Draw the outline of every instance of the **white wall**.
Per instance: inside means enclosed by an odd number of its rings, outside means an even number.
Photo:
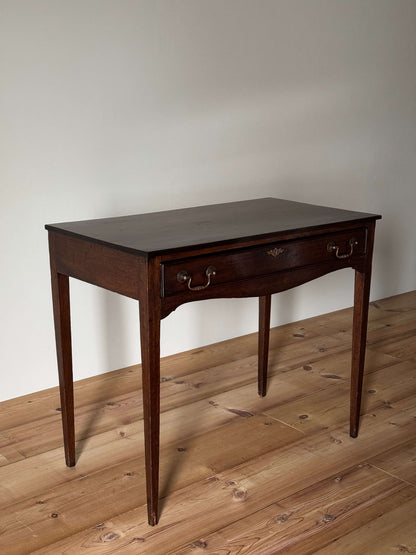
[[[416,288],[415,210],[416,206],[416,2],[412,0],[122,0],[0,0],[0,43],[1,331],[0,336],[1,400],[52,386],[57,384],[45,223],[113,216],[267,196],[271,196],[384,214],[377,228],[372,298],[380,298]],[[132,364],[139,360],[138,311],[135,302],[75,281],[71,282],[75,375],[77,379]],[[257,306],[256,299],[207,301],[183,306],[162,322],[162,354],[169,354],[256,330]],[[352,305],[353,271],[345,270],[274,297],[273,325]]]

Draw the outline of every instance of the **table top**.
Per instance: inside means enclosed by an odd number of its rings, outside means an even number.
[[[94,242],[107,245],[125,251],[147,256],[165,253],[180,249],[215,245],[232,241],[238,242],[250,239],[260,239],[290,232],[302,232],[329,227],[335,224],[344,224],[379,219],[379,215],[345,210],[273,198],[258,199],[135,215],[45,225],[48,230],[67,234]]]

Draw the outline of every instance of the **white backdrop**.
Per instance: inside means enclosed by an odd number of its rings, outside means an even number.
[[[0,107],[1,267],[0,400],[57,385],[45,223],[122,215],[267,196],[271,196],[384,214],[377,227],[372,298],[381,298],[416,288],[416,265],[416,3],[412,0],[124,0],[120,2],[105,0],[0,0]],[[140,361],[137,303],[79,282],[71,281],[75,379],[119,368]],[[168,354],[254,331],[258,325],[256,299],[208,301],[182,306],[162,322],[162,354]],[[352,305],[353,272],[345,269],[273,298],[273,326]]]

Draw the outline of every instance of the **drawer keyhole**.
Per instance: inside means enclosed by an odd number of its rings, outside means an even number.
[[[276,258],[283,253],[285,249],[281,248],[278,248],[276,247],[267,251],[267,254],[275,258]]]

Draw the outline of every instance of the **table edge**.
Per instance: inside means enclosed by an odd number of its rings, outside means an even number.
[[[149,251],[145,251],[124,246],[114,243],[102,240],[89,236],[55,227],[54,224],[46,224],[45,229],[49,232],[57,233],[77,238],[92,243],[98,244],[145,258],[152,258],[175,253],[186,252],[190,252],[207,248],[228,247],[227,251],[235,246],[249,242],[281,240],[286,237],[295,238],[306,235],[313,234],[314,231],[323,231],[341,226],[347,228],[352,227],[356,224],[370,223],[382,218],[382,215],[370,214],[366,214],[361,218],[357,218],[299,228],[288,229],[264,234],[254,235],[249,235],[242,237],[225,239],[208,243],[202,243]]]

